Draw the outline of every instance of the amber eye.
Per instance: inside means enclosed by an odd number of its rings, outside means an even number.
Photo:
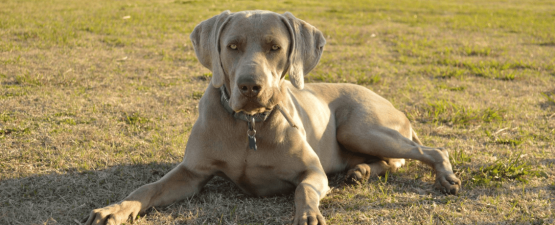
[[[273,51],[276,51],[280,49],[281,47],[278,45],[273,45],[272,48]]]
[[[231,44],[230,46],[229,44],[229,48],[233,49],[231,50],[236,50],[237,49],[237,45],[235,44]]]

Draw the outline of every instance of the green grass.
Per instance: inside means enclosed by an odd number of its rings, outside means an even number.
[[[551,96],[554,96],[555,94],[543,93],[541,94],[547,99],[547,103],[554,104],[555,106],[555,98]]]
[[[415,119],[416,116],[420,122],[424,123],[445,124],[451,126],[467,126],[486,123],[497,122],[503,122],[503,117],[506,112],[502,109],[485,108],[480,110],[450,102],[446,100],[437,100],[428,102],[420,108],[408,113],[409,118]],[[443,86],[442,89],[447,89],[453,91],[461,91],[465,89],[461,87],[449,87]]]
[[[196,91],[192,93],[192,98],[196,100],[200,100],[204,93],[205,92],[198,91]]]
[[[195,25],[225,10],[267,9],[281,13],[289,11],[324,32],[327,42],[320,64],[305,78],[306,82],[339,82],[363,85],[388,99],[399,109],[406,113],[424,144],[448,149],[455,172],[463,181],[464,190],[458,196],[446,196],[433,189],[433,171],[417,161],[410,161],[399,171],[357,186],[346,186],[341,181],[343,174],[329,176],[332,193],[322,201],[320,209],[330,224],[475,224],[480,223],[555,224],[553,213],[555,122],[555,6],[549,1],[534,0],[514,1],[408,1],[187,1],[131,1],[16,1],[0,1],[0,224],[72,224],[86,216],[91,209],[119,201],[139,186],[158,179],[182,159],[192,125],[198,117],[197,105],[213,75],[198,62],[188,37]],[[293,215],[293,194],[263,198],[248,197],[232,184],[222,179],[214,179],[196,196],[169,206],[150,210],[137,224],[281,224],[289,222]]]
[[[519,181],[527,184],[530,177],[547,177],[547,174],[544,172],[535,168],[531,165],[526,162],[521,162],[520,160],[521,154],[516,154],[513,158],[506,160],[499,160],[495,162],[490,165],[480,167],[479,171],[474,172],[474,177],[471,179],[474,184],[481,185],[490,185],[495,181],[498,186],[502,182],[509,179]]]

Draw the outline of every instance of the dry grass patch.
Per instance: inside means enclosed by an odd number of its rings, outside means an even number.
[[[182,159],[189,133],[196,118],[198,101],[208,86],[211,74],[198,63],[188,37],[196,24],[224,10],[266,9],[278,12],[289,11],[323,31],[328,42],[321,63],[306,78],[306,82],[345,82],[363,85],[385,97],[408,115],[425,145],[448,148],[456,174],[463,180],[463,190],[458,196],[445,196],[432,188],[433,172],[419,162],[411,161],[399,171],[356,186],[348,186],[341,182],[343,174],[329,176],[333,191],[322,202],[320,209],[330,224],[554,224],[555,176],[555,59],[555,8],[550,2],[530,0],[516,2],[496,1],[311,1],[277,1],[273,2],[243,1],[57,1],[1,1],[0,6],[0,224],[74,224],[86,216],[90,210],[118,201],[143,184],[157,180]],[[136,224],[281,224],[289,222],[293,215],[293,194],[260,198],[246,196],[232,184],[222,179],[215,179],[198,195],[169,206],[150,210]]]

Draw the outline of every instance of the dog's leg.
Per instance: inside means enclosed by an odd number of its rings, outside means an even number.
[[[379,162],[367,163],[362,163],[357,165],[349,170],[345,178],[345,182],[348,183],[353,184],[367,180],[372,176],[378,176],[383,175],[392,168],[384,161],[377,161]]]
[[[329,189],[327,176],[320,162],[318,157],[307,142],[303,141],[302,145],[303,161],[306,166],[303,172],[295,179],[294,183],[296,183],[295,198],[295,210],[296,208],[293,225],[314,225],[318,224],[322,225],[325,224],[325,220],[318,209],[320,200],[325,197],[330,189]]]
[[[144,213],[145,210],[153,206],[160,206],[167,205],[190,196],[199,191],[212,176],[199,174],[191,171],[182,164],[180,164],[158,181],[153,183],[147,184],[139,188],[133,192],[121,202],[98,209],[93,210],[85,223],[86,225],[97,224],[118,224],[126,222],[129,217],[133,221],[139,213]]]
[[[387,159],[386,161],[392,172],[396,172],[398,169],[404,165],[405,165],[405,159],[401,158],[402,159],[397,159],[393,158],[391,159]]]
[[[325,197],[329,189],[327,177],[322,168],[312,168],[305,172],[305,175],[301,182],[297,187],[295,193],[295,206],[296,210],[293,225],[303,225],[310,224],[308,225],[316,224],[325,225],[325,220],[319,210],[319,201],[324,197]]]
[[[405,164],[405,159],[388,159],[386,160],[382,160],[377,162],[367,163],[363,163],[359,164],[348,170],[347,174],[345,177],[345,183],[353,184],[367,180],[373,176],[381,176],[385,175],[387,171],[395,172],[402,166]]]
[[[448,153],[445,149],[426,147],[418,144],[405,137],[395,130],[386,127],[375,125],[370,125],[360,121],[352,120],[338,127],[337,136],[339,142],[348,149],[352,151],[378,157],[391,158],[407,158],[419,160],[433,167],[436,171],[436,187],[448,193],[455,194],[459,191],[461,184],[460,180],[454,175],[449,159]]]

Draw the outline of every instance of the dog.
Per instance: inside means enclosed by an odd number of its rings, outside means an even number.
[[[192,129],[186,149],[183,161],[158,181],[140,187],[119,203],[92,210],[85,224],[119,224],[133,219],[150,207],[167,205],[191,196],[199,191],[213,176],[220,176],[232,181],[246,193],[256,196],[264,196],[294,191],[295,212],[293,224],[326,224],[319,210],[319,201],[324,198],[329,190],[327,175],[348,170],[346,180],[356,182],[397,169],[403,165],[406,158],[419,160],[431,166],[435,171],[436,178],[434,186],[449,194],[457,194],[461,187],[461,181],[454,175],[446,149],[423,146],[405,115],[393,107],[390,102],[364,87],[351,84],[304,83],[304,76],[314,68],[321,58],[326,40],[319,30],[288,12],[281,14],[259,10],[233,13],[226,11],[198,24],[190,35],[197,58],[202,65],[212,71],[212,79],[199,103],[199,117]]]

